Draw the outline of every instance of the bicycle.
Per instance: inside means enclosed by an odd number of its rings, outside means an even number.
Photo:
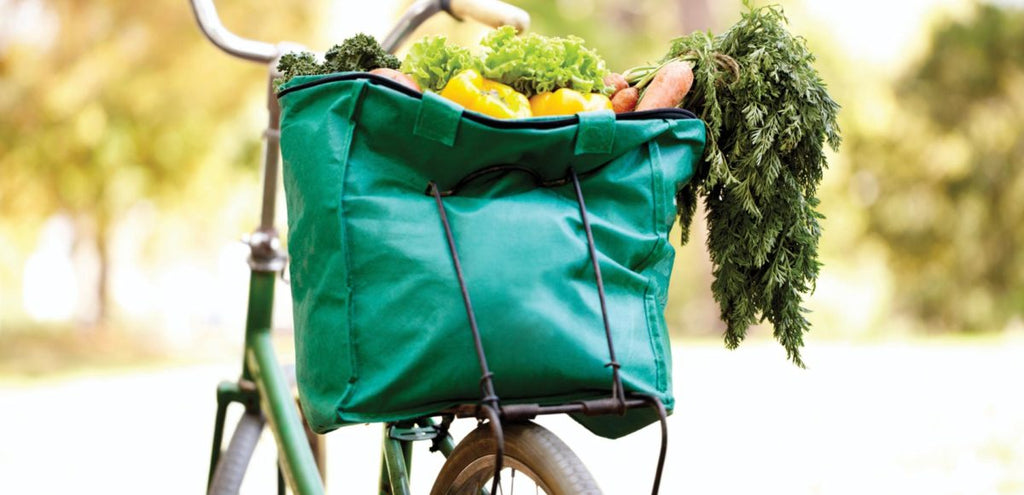
[[[242,372],[239,380],[222,382],[217,390],[217,406],[208,485],[208,494],[237,494],[261,432],[269,427],[278,448],[278,493],[320,494],[324,491],[323,437],[315,434],[302,417],[291,387],[292,374],[282,369],[271,341],[271,312],[275,286],[289,258],[283,251],[273,222],[278,181],[281,109],[273,93],[276,63],[283,53],[295,50],[295,45],[268,43],[242,38],[223,27],[212,0],[190,0],[198,25],[213,44],[232,56],[269,66],[268,95],[268,116],[263,159],[263,196],[259,227],[248,237],[250,280]],[[520,404],[493,406],[484,401],[435,412],[429,416],[385,425],[380,493],[408,495],[412,442],[427,441],[448,459],[435,480],[432,494],[507,493],[529,480],[531,488],[553,494],[600,493],[596,482],[576,455],[556,435],[529,420],[543,414],[621,414],[627,408],[654,407],[661,421],[662,441],[653,490],[657,493],[666,450],[666,411],[657,400],[624,394],[612,351],[615,380],[611,398],[552,405]],[[381,45],[391,52],[417,27],[436,13],[445,12],[459,19],[469,18],[494,26],[509,24],[525,30],[529,22],[528,13],[497,0],[420,0],[410,6]],[[480,424],[456,446],[448,430],[455,418],[475,418]],[[242,404],[245,409],[225,447],[224,440],[229,405]],[[600,289],[600,274],[590,238],[591,253]],[[503,485],[503,481],[517,482],[516,472],[528,477],[517,485]],[[563,184],[574,184],[579,195],[579,184],[575,174]],[[488,371],[482,354],[483,382],[488,382]],[[433,190],[440,206],[441,191]]]

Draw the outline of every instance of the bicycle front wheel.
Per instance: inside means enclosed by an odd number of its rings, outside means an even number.
[[[237,495],[265,423],[265,419],[257,412],[245,412],[239,421],[226,450],[221,454],[208,490],[208,495]]]
[[[503,425],[504,439],[504,454],[500,493],[507,495],[518,493],[545,493],[549,495],[599,495],[601,492],[592,476],[572,450],[550,431],[532,422]],[[490,488],[494,473],[496,445],[489,425],[481,425],[457,445],[439,473],[430,495],[477,495]]]

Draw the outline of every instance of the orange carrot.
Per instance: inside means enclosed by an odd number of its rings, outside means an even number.
[[[388,68],[378,68],[370,71],[368,73],[379,75],[395,81],[419,92],[423,92],[422,91],[418,84],[409,76],[397,70]]]
[[[628,87],[618,91],[613,95],[612,100],[613,109],[615,113],[621,113],[633,111],[637,104],[639,97],[639,90],[635,87]]]
[[[690,63],[682,61],[673,61],[660,68],[647,87],[643,96],[638,103],[636,109],[638,111],[662,108],[671,108],[678,107],[693,84],[693,71]]]
[[[603,78],[603,82],[608,86],[614,87],[613,95],[618,92],[628,87],[628,83],[623,75],[618,73],[610,73]]]

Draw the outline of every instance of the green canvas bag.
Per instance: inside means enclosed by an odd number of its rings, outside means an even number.
[[[672,410],[670,349],[663,314],[674,252],[666,237],[675,217],[674,194],[690,177],[704,145],[704,124],[682,109],[633,113],[591,112],[565,117],[497,121],[471,112],[432,93],[419,94],[389,80],[364,73],[296,77],[280,89],[282,147],[300,401],[314,430],[325,432],[346,424],[409,419],[481,399],[481,370],[438,204],[427,188],[432,181],[440,191],[458,190],[443,201],[497,395],[503,404],[522,403],[554,404],[609,396],[612,383],[608,348],[588,245],[573,184],[565,179],[570,166],[578,174],[603,278],[610,327],[625,392],[654,395]],[[627,434],[657,419],[655,413],[632,410],[623,417],[575,417],[594,432],[610,438]]]

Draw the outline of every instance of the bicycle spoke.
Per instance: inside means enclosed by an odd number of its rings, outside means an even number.
[[[513,495],[517,494],[516,487],[517,474],[521,472],[514,468],[507,468],[502,471],[503,476],[501,481],[498,486],[498,491],[495,495]],[[518,486],[528,491],[530,486],[534,486],[534,495],[548,494],[527,473]],[[486,481],[481,481],[482,486],[478,489],[481,495],[491,495],[488,489],[491,485],[493,478],[487,478]]]

